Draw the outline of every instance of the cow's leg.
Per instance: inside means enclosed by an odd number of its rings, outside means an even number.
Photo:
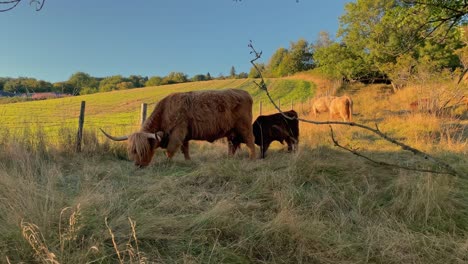
[[[250,151],[249,155],[252,160],[256,159],[255,149],[254,138],[253,134],[251,133],[249,133],[249,134],[245,136],[245,142]]]
[[[174,156],[177,151],[177,150],[181,149],[185,141],[183,140],[185,137],[185,133],[183,133],[183,131],[178,130],[174,130],[170,136],[166,152],[167,157],[170,159]],[[187,146],[187,154],[188,152],[188,144]]]
[[[260,145],[261,154],[261,158],[264,159],[266,155],[266,151],[268,150],[269,146],[272,143],[270,142],[263,142],[261,146]]]
[[[232,148],[232,154],[233,156],[236,152],[238,148],[239,150],[240,144],[241,143],[234,142],[233,141]]]
[[[289,138],[285,138],[287,139],[285,140],[288,146],[288,152],[290,152],[294,150],[293,142],[292,142],[291,138],[287,137]]]
[[[243,138],[245,143],[249,149],[249,156],[252,160],[256,159],[255,154],[255,140],[252,131],[252,125],[248,123],[249,129],[241,130],[244,131],[242,137]]]
[[[227,137],[228,145],[228,155],[232,157],[239,148],[242,141],[241,136],[240,136],[236,133],[232,135]]]
[[[352,122],[353,107],[353,103],[352,103],[351,99],[349,99],[347,104],[346,106],[346,110],[348,121],[348,122]]]
[[[342,112],[344,111],[340,111],[338,117],[341,117],[339,118],[343,119],[344,122],[346,122],[346,117],[345,113]]]
[[[345,123],[346,122],[350,122],[350,119],[349,114],[347,109],[344,109],[342,113],[342,117]]]
[[[227,139],[229,140],[229,154],[230,156],[234,156],[235,153],[236,155],[236,151],[240,148],[240,144],[244,141],[242,141],[242,136],[238,133],[236,132],[231,138],[231,140]]]
[[[233,146],[233,141],[228,138],[228,155],[230,156],[234,155]]]
[[[184,141],[181,147],[181,151],[183,152],[185,160],[189,160],[191,159],[189,153],[189,141]]]
[[[292,137],[288,137],[286,140],[286,141],[288,145],[288,152],[294,151],[293,152],[297,150],[298,141]]]
[[[240,145],[240,143],[230,140],[232,141],[228,141],[228,154],[229,156],[233,156],[239,147]]]
[[[255,145],[254,143],[255,141],[252,129],[252,124],[251,126],[250,122],[240,123],[236,130],[238,131],[238,135],[243,140],[239,140],[239,144],[240,146],[240,142],[244,142],[247,146],[249,149],[249,156],[251,160],[256,159],[255,150]]]

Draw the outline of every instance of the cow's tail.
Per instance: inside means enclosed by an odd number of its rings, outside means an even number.
[[[353,102],[351,98],[347,96],[347,109],[349,120],[349,122],[352,122],[353,108]]]

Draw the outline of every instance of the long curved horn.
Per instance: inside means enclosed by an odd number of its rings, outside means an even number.
[[[100,129],[106,137],[107,137],[112,140],[117,141],[121,141],[128,140],[128,136],[114,137],[108,134],[101,128]]]
[[[143,135],[147,136],[145,137],[156,139],[156,135],[152,133],[143,132]]]

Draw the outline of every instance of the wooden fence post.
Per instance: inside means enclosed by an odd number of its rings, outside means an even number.
[[[85,101],[82,101],[81,104],[79,119],[77,138],[76,146],[76,150],[77,152],[81,152],[82,139],[83,135],[84,118],[85,110]]]
[[[294,102],[295,101],[291,100],[291,110],[295,109],[294,108]]]
[[[262,115],[262,101],[260,101],[259,106],[259,115]]]
[[[140,121],[141,119],[141,125],[142,127],[146,119],[147,115],[147,103],[142,103],[141,106]]]

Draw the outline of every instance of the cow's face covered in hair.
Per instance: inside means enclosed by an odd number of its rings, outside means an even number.
[[[128,154],[130,159],[133,160],[135,165],[140,167],[144,167],[149,165],[154,155],[155,151],[160,145],[162,138],[163,132],[157,132],[156,134],[152,134],[144,132],[138,132],[134,133],[128,137],[128,143],[127,148]]]

